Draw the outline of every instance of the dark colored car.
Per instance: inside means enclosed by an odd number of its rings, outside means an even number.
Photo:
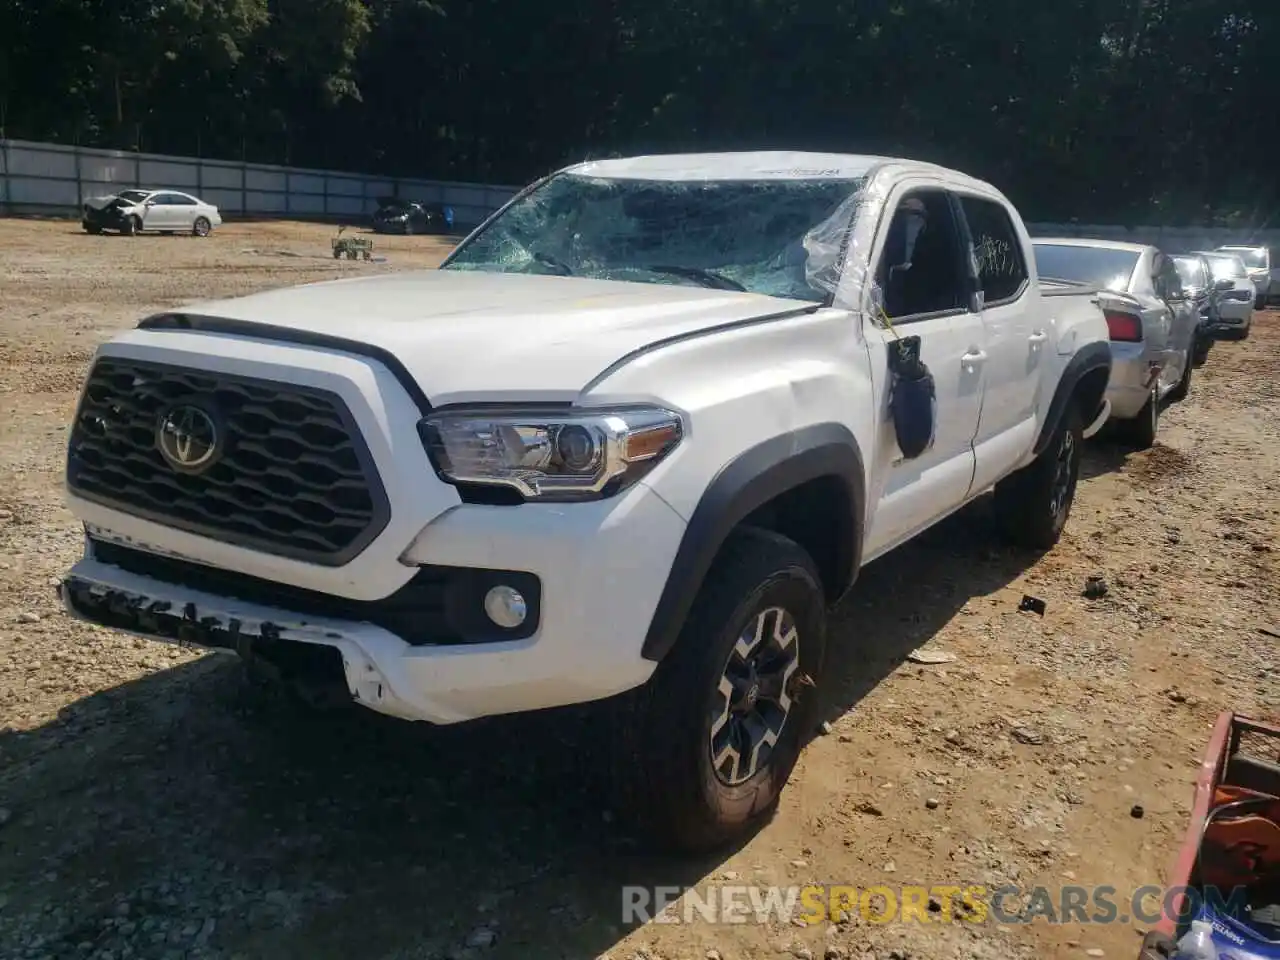
[[[1172,257],[1187,296],[1197,309],[1198,321],[1193,347],[1193,362],[1196,367],[1203,366],[1207,359],[1214,340],[1213,331],[1219,320],[1219,305],[1224,288],[1216,283],[1207,259],[1196,254],[1180,254]]]
[[[453,209],[441,203],[429,203],[411,200],[386,199],[380,201],[380,206],[373,218],[373,229],[379,233],[413,234],[418,233],[445,233],[453,229]]]

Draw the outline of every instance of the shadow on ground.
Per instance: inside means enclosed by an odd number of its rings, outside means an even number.
[[[0,797],[12,816],[0,832],[0,954],[6,958],[123,956],[126,942],[136,957],[408,960],[435,957],[583,958],[609,951],[623,935],[621,887],[625,884],[687,886],[700,882],[717,862],[681,862],[648,854],[609,819],[598,772],[602,743],[594,709],[575,709],[433,730],[356,711],[317,715],[249,686],[232,659],[212,656],[79,701],[44,729],[0,734]],[[1033,559],[994,541],[985,499],[872,566],[833,620],[825,698],[830,720],[851,708],[954,615],[968,599],[1006,586]],[[459,950],[486,923],[497,937],[491,948]]]

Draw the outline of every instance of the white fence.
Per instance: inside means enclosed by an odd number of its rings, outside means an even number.
[[[0,140],[0,213],[74,215],[88,198],[106,195],[130,187],[174,189],[196,194],[228,215],[315,218],[361,218],[373,213],[379,197],[393,196],[446,204],[454,209],[455,223],[464,226],[476,225],[510,198],[516,188],[429,180],[379,178],[366,175],[260,164],[168,156],[12,140]]]
[[[367,175],[259,164],[167,156],[0,139],[0,213],[74,215],[86,199],[131,187],[167,188],[191,192],[219,206],[224,214],[239,216],[360,218],[372,214],[378,197],[397,196],[453,206],[456,222],[464,227],[477,224],[511,197],[516,187],[438,181],[380,178]],[[1264,243],[1280,249],[1280,229],[1254,231],[1219,228],[1128,227],[1111,225],[1031,223],[1028,227],[1033,236],[1081,236],[1154,243],[1172,252],[1236,243]]]

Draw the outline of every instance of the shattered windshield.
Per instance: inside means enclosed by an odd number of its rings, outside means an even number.
[[[147,192],[138,190],[126,190],[120,192],[118,195],[119,198],[130,203],[138,203],[146,199],[149,194]]]
[[[688,284],[820,302],[835,288],[844,241],[862,179],[692,181],[643,180],[558,174],[518,200],[477,235],[457,249],[441,269],[548,274],[657,283]]]

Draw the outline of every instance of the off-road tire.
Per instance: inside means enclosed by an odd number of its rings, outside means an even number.
[[[815,724],[819,681],[825,649],[826,607],[820,576],[811,557],[793,541],[768,531],[744,527],[730,536],[706,577],[676,643],[645,686],[618,699],[612,716],[618,725],[610,744],[616,802],[623,817],[658,845],[684,854],[712,851],[749,834],[772,815],[779,796]],[[717,712],[717,691],[737,641],[762,612],[782,607],[794,620],[799,663],[786,687],[793,700],[770,756],[747,780],[732,786],[713,768],[711,734]]]
[[[994,493],[994,507],[998,527],[1006,539],[1019,546],[1037,550],[1048,550],[1057,543],[1068,519],[1077,485],[1083,445],[1083,420],[1077,404],[1070,403],[1045,449],[1032,463],[997,483]],[[1065,473],[1058,471],[1061,462]]]
[[[1162,405],[1158,397],[1157,390],[1154,386],[1147,402],[1137,416],[1132,419],[1117,422],[1117,436],[1121,442],[1137,450],[1146,450],[1155,445]]]
[[[1183,401],[1188,397],[1193,371],[1193,355],[1189,353],[1183,374],[1178,383],[1170,392],[1167,398],[1169,403],[1178,403]]]

